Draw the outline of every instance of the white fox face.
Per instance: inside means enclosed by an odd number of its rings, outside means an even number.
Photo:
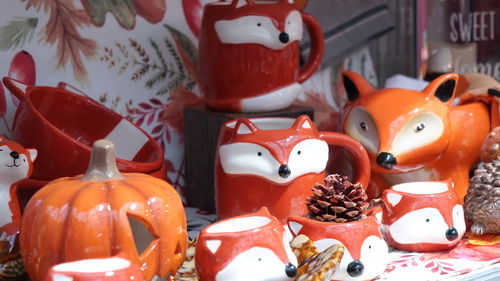
[[[292,11],[287,17],[285,23],[285,30],[281,31],[277,28],[271,17],[253,15],[240,17],[232,20],[220,20],[215,23],[215,30],[221,42],[227,44],[255,44],[262,45],[275,50],[282,49],[292,42],[302,40],[303,28],[302,15],[297,11]]]
[[[404,215],[391,225],[389,227],[390,234],[395,241],[401,244],[431,243],[436,244],[449,244],[451,241],[447,239],[446,234],[449,227],[439,210],[435,208],[423,208],[408,213]],[[458,233],[458,237],[461,237],[464,233],[466,229],[463,213],[463,208],[461,205],[457,205],[452,209],[453,226]]]
[[[21,179],[26,178],[30,168],[37,155],[37,149],[30,149],[21,151],[17,151],[12,149],[6,144],[4,145],[0,145],[0,176],[2,183],[9,185]]]
[[[289,156],[287,165],[278,162],[267,148],[254,143],[245,143],[241,142],[222,145],[219,150],[219,156],[222,168],[226,174],[254,175],[263,177],[275,183],[284,184],[290,182],[296,178],[309,173],[318,173],[323,172],[327,165],[329,148],[326,142],[318,139],[306,139],[296,144],[291,151]],[[288,172],[284,172],[286,166]]]
[[[216,276],[216,281],[281,281],[292,280],[293,278],[286,275],[286,266],[270,249],[259,247],[254,247],[240,254],[235,258],[221,271]]]
[[[371,280],[380,274],[385,270],[388,260],[388,247],[385,241],[379,237],[373,235],[365,238],[360,248],[360,257],[359,261],[363,264],[363,270],[361,274],[354,277],[349,274],[350,270],[348,265],[355,261],[345,244],[345,250],[339,268],[332,277],[333,280]],[[314,243],[318,250],[322,251],[334,244],[342,244],[339,240],[327,238],[315,241]],[[351,274],[355,275],[352,271]]]

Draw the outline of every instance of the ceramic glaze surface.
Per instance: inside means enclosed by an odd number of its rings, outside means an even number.
[[[136,173],[122,174],[117,171],[112,144],[108,141],[100,140],[94,144],[93,152],[88,171],[82,176],[62,178],[49,183],[32,197],[25,209],[22,222],[20,244],[24,262],[28,273],[32,280],[44,280],[50,268],[58,263],[94,258],[109,257],[123,252],[131,262],[139,266],[146,280],[151,280],[156,274],[160,277],[175,273],[183,262],[187,244],[187,228],[184,210],[180,197],[173,187],[164,181],[148,175]]]
[[[10,78],[5,77],[3,81],[6,87],[20,99],[21,103],[17,109],[12,130],[12,138],[24,146],[37,148],[39,155],[39,160],[35,162],[33,178],[40,180],[51,180],[66,176],[73,176],[84,173],[90,157],[92,143],[101,138],[107,138],[117,144],[118,166],[122,172],[135,172],[154,173],[162,168],[163,162],[163,152],[157,143],[141,129],[118,114],[87,97],[58,88],[33,86],[29,86]]]
[[[291,249],[290,244],[291,237],[285,230],[281,222],[269,214],[268,210],[264,208],[255,213],[232,218],[215,223],[202,230],[198,239],[195,257],[196,267],[200,280],[209,281],[281,281],[292,280],[296,274],[297,260]]]
[[[205,5],[199,44],[199,81],[208,107],[215,110],[243,112],[269,111],[282,109],[290,106],[302,89],[300,84],[310,77],[319,66],[323,53],[323,36],[320,26],[313,17],[297,9],[293,4],[286,0],[272,1],[234,0],[225,2],[216,2]],[[305,65],[301,69],[299,62],[299,43],[303,35],[303,22],[308,29],[312,41],[311,54]]]
[[[17,143],[8,140],[0,136],[0,226],[2,226],[13,221],[19,221],[21,217],[21,210],[14,189],[13,184],[18,181],[27,178],[29,178],[33,171],[33,163],[37,157],[37,149],[26,149]]]
[[[388,247],[379,230],[379,222],[376,215],[381,213],[378,207],[366,218],[359,221],[344,223],[322,222],[303,217],[299,217],[293,216],[289,218],[288,223],[290,229],[294,235],[304,234],[311,238],[319,251],[323,250],[334,244],[342,244],[345,248],[344,254],[339,268],[333,276],[331,280],[371,280],[383,272],[386,268],[388,262],[389,254]],[[353,270],[353,266],[357,263],[362,264],[362,271]]]
[[[346,133],[359,141],[368,150],[372,169],[372,181],[366,192],[371,199],[381,197],[383,190],[389,186],[403,182],[422,181],[437,181],[451,178],[454,182],[459,197],[462,202],[468,186],[468,172],[478,162],[481,143],[490,130],[490,119],[487,106],[479,101],[457,106],[452,105],[458,78],[457,74],[445,74],[432,81],[423,91],[400,89],[373,89],[358,73],[344,72],[344,80],[349,100],[343,126]]]
[[[384,191],[383,196],[384,201],[383,210],[383,220],[382,231],[388,242],[393,247],[401,250],[425,252],[432,251],[444,250],[456,245],[466,231],[463,208],[459,201],[454,189],[446,182],[413,182],[394,186],[390,189]],[[422,190],[429,190],[430,192],[426,194]]]
[[[46,280],[44,281],[98,281],[102,280],[109,281],[143,281],[144,279],[139,269],[136,265],[125,259],[120,257],[110,257],[112,258],[94,259],[89,259],[65,263],[54,266],[50,271]]]
[[[351,154],[354,160],[357,173],[356,180],[366,186],[369,180],[369,162],[366,152],[359,143],[345,135],[327,132],[318,132],[316,126],[306,115],[296,118],[265,118],[241,119],[228,122],[224,124],[220,135],[216,162],[215,181],[217,214],[222,219],[247,213],[255,212],[260,208],[266,205],[270,212],[284,223],[289,215],[299,215],[306,212],[306,198],[311,192],[311,187],[317,182],[322,181],[328,160],[328,145],[336,145],[347,149]]]

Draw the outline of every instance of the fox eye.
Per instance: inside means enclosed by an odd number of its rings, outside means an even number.
[[[258,261],[262,261],[262,259],[260,258],[258,258]]]
[[[299,156],[301,153],[300,149],[297,153]]]
[[[426,222],[430,222],[430,218],[429,220],[427,217]]]
[[[362,128],[365,132],[367,128],[367,126],[365,122],[361,122],[360,125],[361,129]]]
[[[257,154],[259,157],[262,156],[262,152],[258,152]]]
[[[288,21],[287,24],[291,24],[291,21]]]
[[[261,23],[257,23],[257,26],[260,27],[261,25]]]
[[[422,131],[425,127],[425,124],[423,123],[421,123],[417,125],[415,129],[415,132],[418,133]]]
[[[370,244],[368,248],[371,249],[372,247]]]

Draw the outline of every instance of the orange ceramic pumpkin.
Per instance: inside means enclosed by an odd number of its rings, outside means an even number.
[[[27,271],[33,281],[43,281],[52,266],[60,263],[84,259],[109,257],[124,252],[128,258],[139,266],[146,280],[151,280],[155,275],[162,277],[175,273],[183,261],[187,243],[186,218],[180,197],[174,189],[166,182],[148,175],[136,173],[120,174],[116,167],[113,143],[101,139],[94,144],[89,167],[86,174],[70,178],[62,178],[51,182],[34,195],[26,207],[23,217],[21,231],[21,250]],[[147,241],[143,241],[146,236],[151,238]]]

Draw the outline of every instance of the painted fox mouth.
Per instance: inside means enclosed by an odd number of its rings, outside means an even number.
[[[21,165],[17,165],[14,163],[11,165],[5,164],[5,166],[10,167],[18,167]]]

